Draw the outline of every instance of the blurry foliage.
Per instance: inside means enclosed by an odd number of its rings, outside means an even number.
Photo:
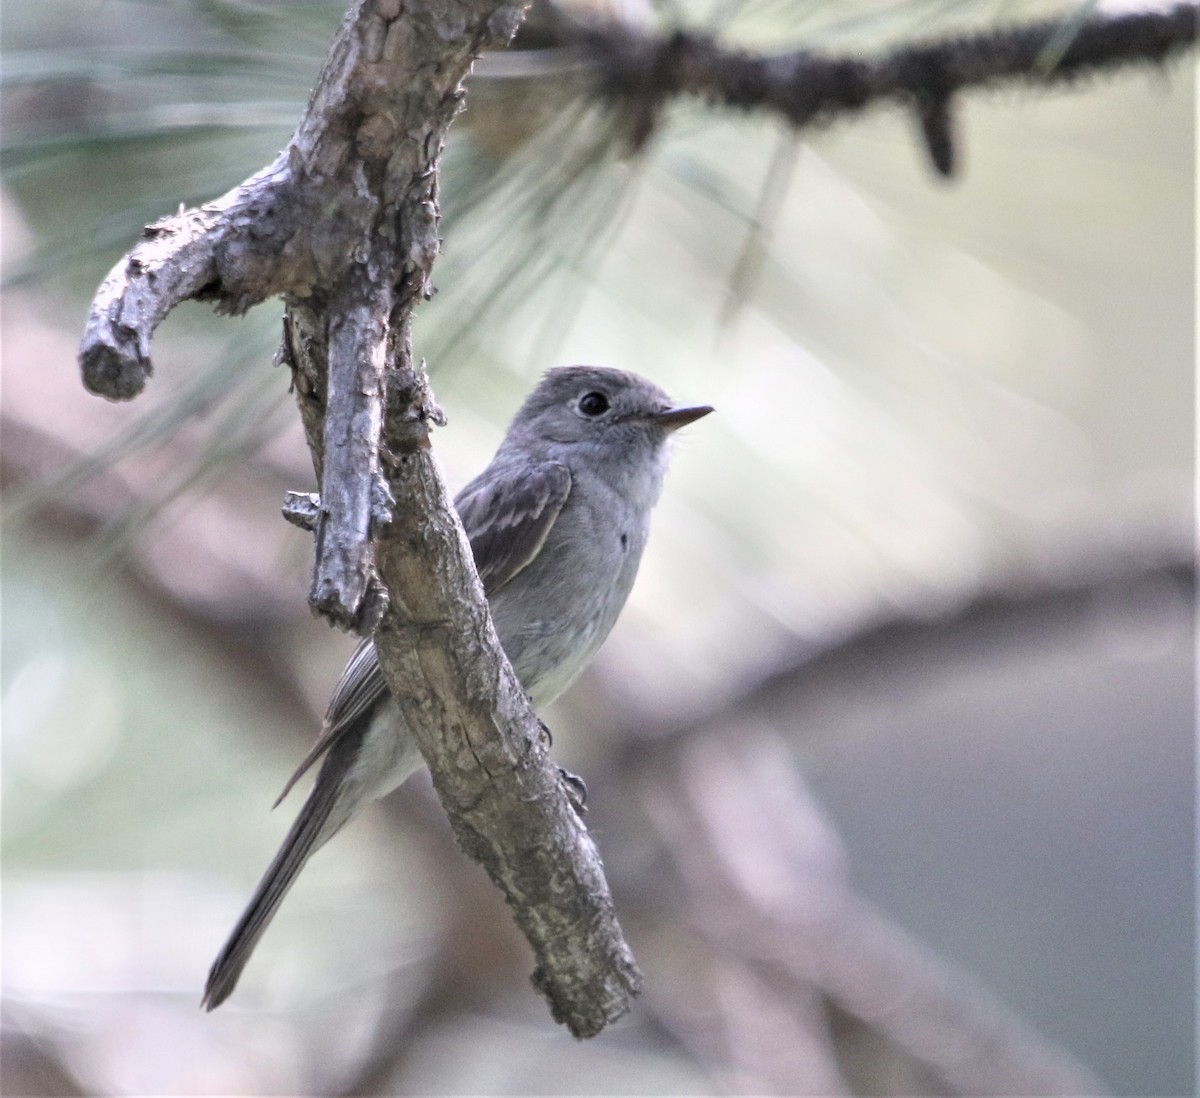
[[[963,174],[950,187],[931,178],[910,117],[891,112],[799,139],[772,122],[675,102],[646,151],[631,158],[626,120],[584,97],[568,69],[531,83],[479,74],[445,155],[439,295],[417,315],[416,340],[452,422],[436,441],[454,486],[480,468],[531,378],[556,361],[603,361],[648,374],[678,397],[713,402],[720,412],[682,439],[634,599],[593,672],[551,717],[563,762],[588,776],[598,833],[657,995],[629,1025],[583,1048],[566,1049],[529,991],[501,904],[457,859],[419,789],[339,837],[340,855],[316,860],[250,970],[242,999],[202,1027],[194,1007],[205,965],[285,823],[264,810],[315,724],[348,643],[312,626],[303,607],[308,544],[275,517],[282,489],[310,487],[311,473],[272,354],[280,310],[270,304],[233,323],[190,308],[163,325],[144,408],[105,407],[79,390],[70,351],[88,298],[146,221],[218,195],[266,163],[290,137],[342,2],[118,1],[3,6],[4,374],[5,1023],[45,1035],[88,1087],[133,1093],[332,1091],[384,1046],[397,1054],[379,1077],[409,1091],[689,1093],[748,1085],[732,1033],[706,1044],[734,983],[669,1002],[673,981],[723,954],[691,943],[690,915],[641,778],[620,769],[653,732],[687,727],[759,680],[881,620],[946,616],[988,591],[1032,598],[1188,554],[1193,430],[1193,72],[1183,66],[1041,97],[998,95],[961,104]],[[864,891],[995,985],[1126,1094],[1190,1086],[1191,1053],[1176,1040],[1191,1001],[1168,972],[1189,969],[1191,804],[1171,773],[1190,772],[1190,627],[1140,589],[1117,616],[1125,642],[1016,624],[910,664],[863,657],[824,691],[819,677],[765,716],[831,802]],[[859,52],[914,38],[1095,7],[995,0],[722,1],[673,5],[670,18],[713,27],[744,46]],[[1140,614],[1169,625],[1167,641],[1123,629]],[[1135,942],[1164,943],[1160,972]]]

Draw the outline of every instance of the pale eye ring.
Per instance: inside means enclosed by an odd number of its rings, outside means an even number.
[[[589,391],[579,398],[577,406],[580,413],[589,418],[598,418],[610,409],[610,401],[606,394],[600,391]]]

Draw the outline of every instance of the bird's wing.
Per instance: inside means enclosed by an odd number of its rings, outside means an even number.
[[[378,662],[373,640],[367,637],[359,645],[351,657],[336,686],[328,707],[321,735],[289,779],[275,803],[276,807],[282,801],[300,777],[336,742],[347,728],[387,693],[387,686]]]
[[[486,592],[489,596],[506,584],[537,556],[569,494],[572,482],[568,467],[559,463],[548,463],[499,476],[494,469],[467,486],[454,501],[470,542],[477,569]],[[336,686],[327,710],[322,733],[286,784],[274,805],[278,805],[302,776],[317,762],[354,722],[388,693],[372,639],[367,637],[356,649]]]
[[[542,548],[571,491],[572,481],[569,469],[561,463],[549,462],[504,473],[494,468],[464,488],[456,500],[456,506],[470,542],[477,570],[486,594],[493,595],[532,562]]]

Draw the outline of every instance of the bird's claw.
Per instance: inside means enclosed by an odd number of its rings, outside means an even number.
[[[577,815],[582,818],[587,812],[587,786],[582,778],[558,765],[557,769],[560,783],[567,798]]]

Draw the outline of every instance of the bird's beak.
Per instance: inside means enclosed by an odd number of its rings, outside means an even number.
[[[657,413],[653,417],[653,422],[670,432],[692,423],[715,410],[710,406],[702,405],[698,406],[672,407]]]

